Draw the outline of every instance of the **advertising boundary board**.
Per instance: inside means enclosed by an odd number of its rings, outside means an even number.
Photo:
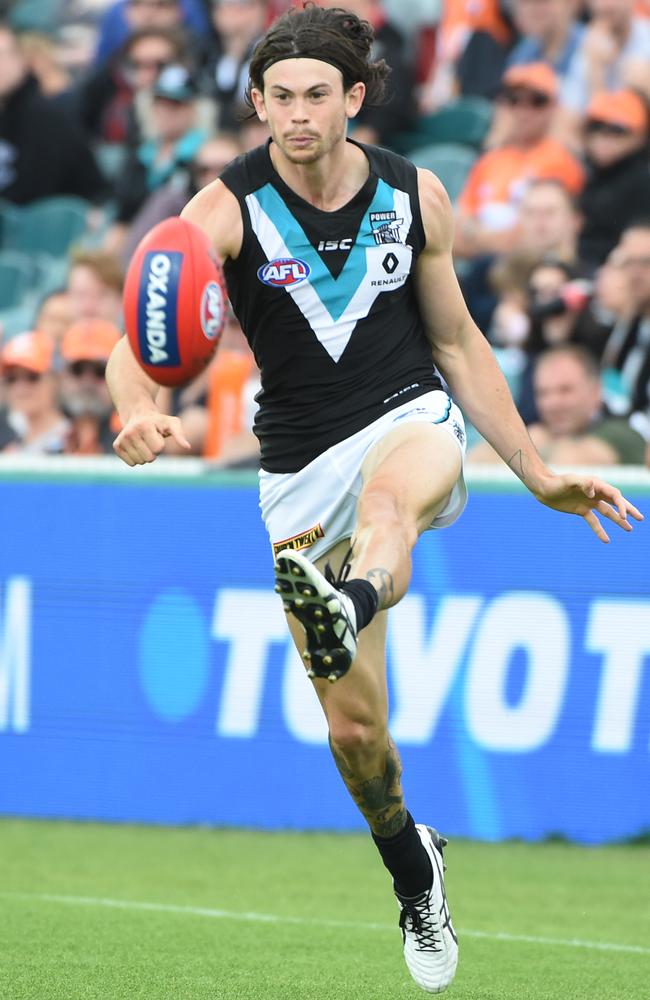
[[[270,549],[259,515],[254,474],[216,473],[201,462],[164,460],[142,470],[124,470],[110,458],[101,462],[0,463],[0,814],[161,823],[313,829],[364,828],[331,762],[320,708],[287,637],[281,603],[273,591]],[[402,753],[407,800],[413,814],[454,834],[484,839],[566,837],[587,843],[632,838],[650,830],[650,525],[640,525],[630,538],[611,527],[612,544],[603,547],[578,519],[559,515],[538,505],[509,474],[470,474],[470,503],[457,526],[424,535],[416,549],[412,587],[390,618],[388,656],[391,731]],[[647,515],[650,477],[646,471],[616,470],[606,472]]]

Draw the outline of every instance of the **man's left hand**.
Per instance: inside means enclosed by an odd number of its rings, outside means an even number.
[[[534,494],[541,503],[553,509],[582,516],[599,539],[606,544],[610,539],[595,512],[627,531],[632,531],[632,526],[629,522],[628,517],[641,522],[644,518],[640,511],[629,502],[617,488],[595,477],[569,474],[553,476],[545,480],[543,484]]]

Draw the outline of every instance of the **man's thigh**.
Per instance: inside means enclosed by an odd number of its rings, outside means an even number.
[[[359,501],[363,502],[364,494],[376,490],[389,492],[404,516],[416,520],[419,533],[430,527],[435,517],[447,504],[450,495],[462,472],[462,452],[459,443],[449,431],[423,421],[412,421],[393,428],[372,447],[362,465],[362,488]]]
[[[367,627],[359,633],[357,653],[348,673],[334,684],[326,680],[315,678],[312,682],[328,720],[337,715],[353,722],[386,725],[388,708],[385,649],[388,612],[380,612]],[[344,539],[314,563],[323,572],[327,562],[337,575],[350,546],[350,539]],[[300,655],[305,648],[305,633],[299,622],[291,615],[287,615],[287,620],[292,637]]]

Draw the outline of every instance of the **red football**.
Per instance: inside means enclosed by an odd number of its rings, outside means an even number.
[[[128,267],[123,294],[124,317],[127,335],[136,359],[156,383],[165,386],[180,386],[190,381],[204,369],[214,354],[222,334],[227,308],[226,288],[222,267],[206,234],[198,227],[184,219],[174,217],[165,220],[151,229],[138,245]]]

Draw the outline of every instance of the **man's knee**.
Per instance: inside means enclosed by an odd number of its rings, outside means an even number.
[[[329,729],[330,743],[334,750],[351,757],[374,753],[379,746],[385,746],[387,735],[387,728],[383,720],[379,721],[368,719],[361,720],[349,718],[342,715],[329,718]]]

